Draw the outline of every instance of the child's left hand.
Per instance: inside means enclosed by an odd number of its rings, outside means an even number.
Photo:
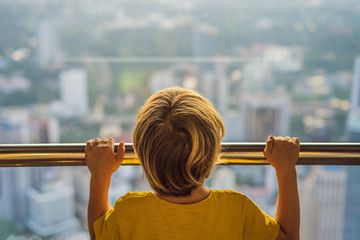
[[[125,149],[124,142],[119,143],[117,154],[114,153],[114,138],[104,138],[100,139],[96,138],[93,140],[89,140],[86,145],[85,152],[85,157],[87,166],[92,175],[103,177],[111,177],[112,173],[117,170],[117,169],[121,164],[123,160],[125,153]]]
[[[298,138],[282,137],[277,137],[269,136],[264,150],[264,154],[267,159],[272,166],[277,170],[286,171],[291,168],[295,167],[297,161],[299,157],[300,145],[300,141]]]

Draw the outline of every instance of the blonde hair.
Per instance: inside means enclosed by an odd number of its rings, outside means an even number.
[[[146,176],[152,189],[161,194],[180,196],[186,196],[190,194],[192,190],[203,184],[205,179],[210,175],[213,166],[218,157],[221,150],[221,141],[225,133],[225,128],[220,116],[216,111],[213,105],[198,93],[178,87],[171,87],[158,92],[149,98],[139,112],[136,124],[133,133],[133,142],[135,151],[142,164]]]

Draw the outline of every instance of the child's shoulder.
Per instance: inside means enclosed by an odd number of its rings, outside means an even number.
[[[224,208],[229,209],[233,209],[235,212],[235,209],[240,209],[241,211],[247,207],[249,198],[246,195],[236,191],[232,190],[211,190],[211,194],[213,199],[216,203]]]
[[[116,201],[115,205],[124,204],[135,204],[137,203],[145,200],[152,197],[153,193],[151,192],[128,192],[126,195],[122,196]]]
[[[130,199],[139,199],[148,197],[152,195],[153,195],[153,193],[149,191],[150,192],[129,192],[125,195],[121,197],[123,200]]]
[[[209,191],[211,191],[213,195],[224,198],[235,198],[245,200],[249,198],[246,195],[236,191],[227,189],[223,190],[216,190],[212,189]]]

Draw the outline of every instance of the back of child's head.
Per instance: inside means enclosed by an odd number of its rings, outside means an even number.
[[[192,190],[203,184],[205,179],[210,175],[213,166],[218,157],[221,150],[221,140],[225,133],[225,128],[220,116],[210,102],[195,92],[177,87],[173,87],[162,90],[150,97],[145,103],[138,115],[137,122],[133,134],[134,149],[142,164],[146,176],[152,189],[158,193],[166,195],[185,196],[189,195]]]

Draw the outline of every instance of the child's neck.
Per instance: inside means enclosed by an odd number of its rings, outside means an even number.
[[[201,186],[193,190],[192,191],[190,195],[184,197],[182,196],[178,197],[176,196],[162,195],[156,192],[153,193],[160,198],[169,202],[180,204],[190,204],[194,203],[199,202],[205,199],[209,196],[210,192],[204,185]]]

